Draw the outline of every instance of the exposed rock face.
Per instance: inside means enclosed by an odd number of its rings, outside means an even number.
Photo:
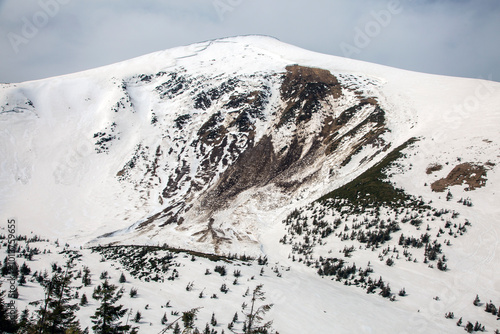
[[[166,164],[173,173],[169,175],[161,194],[164,209],[151,215],[137,227],[137,232],[146,234],[174,223],[178,228],[191,230],[198,242],[212,242],[217,252],[221,243],[231,243],[230,234],[242,240],[252,240],[251,231],[240,230],[238,218],[228,227],[223,228],[217,214],[230,208],[234,212],[247,204],[237,204],[238,197],[245,193],[250,197],[257,196],[264,188],[272,190],[267,199],[269,205],[279,206],[282,196],[294,196],[324,175],[326,169],[342,168],[367,144],[379,149],[370,157],[364,157],[366,162],[389,147],[381,137],[385,130],[385,113],[374,98],[368,99],[351,88],[343,87],[340,81],[327,70],[296,65],[286,66],[285,72],[225,79],[212,85],[207,78],[190,77],[186,74],[161,74],[169,80],[155,87],[161,99],[185,99],[197,111],[176,116],[174,123],[174,133],[168,133],[176,139],[176,147],[157,147],[154,159],[138,148],[136,154],[118,175],[123,181],[128,170],[139,164],[147,165],[141,169],[155,173],[146,172],[142,180],[129,181],[144,186]],[[206,115],[203,122],[199,121],[201,115]],[[173,156],[175,164],[171,165]]]
[[[329,71],[321,69],[305,67],[297,65],[286,66],[287,71],[283,82],[280,89],[282,99],[287,103],[282,111],[279,126],[293,119],[297,122],[306,122],[310,120],[313,113],[321,111],[321,102],[326,100],[329,97],[338,98],[342,95],[341,87],[336,77],[332,75]]]

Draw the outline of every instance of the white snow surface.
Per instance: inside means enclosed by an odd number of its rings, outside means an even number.
[[[364,62],[311,52],[262,36],[246,36],[215,40],[154,53],[116,64],[69,75],[22,83],[0,85],[0,220],[6,227],[8,218],[16,218],[19,234],[37,233],[79,247],[106,233],[118,231],[112,239],[128,244],[169,244],[210,252],[211,247],[200,244],[182,230],[167,229],[155,236],[130,233],[139,222],[163,208],[157,198],[165,186],[165,176],[150,186],[147,192],[119,182],[116,175],[130,159],[137,143],[155,148],[158,143],[172,144],[171,138],[159,138],[150,122],[152,114],[161,112],[163,124],[171,124],[178,115],[194,112],[180,98],[166,102],[150,94],[157,84],[130,85],[126,95],[120,87],[125,80],[129,84],[137,75],[184,70],[190,75],[214,78],[261,73],[283,73],[287,65],[296,64],[327,69],[344,84],[355,83],[366,90],[366,96],[376,96],[386,112],[389,131],[384,136],[395,148],[412,137],[420,138],[406,153],[407,157],[400,161],[401,169],[391,176],[391,181],[408,193],[432,202],[436,207],[456,210],[473,224],[465,236],[455,240],[446,252],[451,270],[442,272],[402,262],[393,268],[380,263],[371,255],[363,255],[355,260],[363,265],[372,260],[376,269],[375,274],[389,279],[394,288],[406,287],[409,296],[392,303],[383,298],[319,277],[315,271],[288,259],[290,248],[278,242],[286,230],[281,222],[293,209],[307,204],[353,179],[371,165],[359,166],[360,157],[370,155],[368,151],[337,171],[334,176],[303,189],[297,198],[284,198],[274,203],[279,196],[272,187],[240,194],[238,209],[218,212],[229,223],[234,219],[245,222],[243,229],[251,231],[252,242],[233,243],[232,252],[267,255],[271,264],[292,268],[279,279],[270,274],[257,278],[268,293],[268,301],[276,304],[269,315],[279,333],[456,333],[464,331],[455,325],[456,320],[444,319],[444,313],[451,311],[469,321],[480,320],[492,332],[500,325],[482,309],[471,305],[476,294],[500,304],[499,254],[500,218],[500,84],[482,80],[447,77],[412,72]],[[126,301],[135,310],[149,303],[140,332],[153,333],[161,331],[159,320],[165,310],[159,306],[171,299],[180,311],[200,305],[226,317],[222,321],[226,325],[243,300],[239,297],[253,284],[247,278],[259,275],[259,266],[242,267],[244,284],[223,302],[206,298],[200,302],[196,293],[186,294],[184,286],[194,280],[197,292],[206,286],[215,291],[221,285],[213,274],[209,279],[202,274],[212,263],[204,258],[192,263],[185,259],[186,272],[176,284],[132,281],[139,289],[139,301]],[[433,193],[428,184],[447,175],[459,162],[490,163],[485,187],[466,192],[462,186],[450,187],[455,200],[446,202],[446,193]],[[112,126],[112,122],[118,122],[117,140],[113,140],[108,153],[96,154],[92,134]],[[99,256],[84,249],[84,260],[96,267],[94,274],[109,269],[117,284],[119,267],[109,268],[109,263],[99,263]],[[444,165],[442,170],[426,175],[426,168],[433,163]],[[124,112],[110,112],[117,103],[128,99],[134,107],[124,102]],[[31,293],[22,287],[20,305],[26,305]],[[474,206],[467,207],[455,202],[460,197],[470,198]],[[208,116],[193,114],[192,121],[203,125]],[[44,258],[35,265],[46,269],[53,260]],[[201,323],[209,322],[209,311],[200,315]],[[264,133],[264,124],[256,124],[258,137]],[[279,146],[279,136],[288,136],[285,131],[272,138]],[[80,312],[85,319],[91,314],[87,307]],[[187,134],[172,131],[169,135],[182,137]],[[348,106],[350,102],[347,98],[336,102]],[[330,166],[325,166],[324,175],[328,174]],[[194,138],[184,138],[188,144]]]

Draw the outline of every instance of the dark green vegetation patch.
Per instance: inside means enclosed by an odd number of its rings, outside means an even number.
[[[378,206],[384,204],[391,206],[402,206],[425,207],[425,203],[409,196],[403,190],[395,188],[387,179],[387,175],[385,173],[385,169],[393,164],[404,155],[402,151],[410,145],[417,141],[417,138],[412,138],[392,151],[381,161],[350,182],[318,199],[321,203],[329,199],[347,199],[353,204],[367,206]]]

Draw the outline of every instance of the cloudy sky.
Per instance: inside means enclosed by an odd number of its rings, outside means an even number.
[[[69,73],[104,65],[172,47],[228,36],[252,34],[270,35],[288,43],[319,52],[363,60],[416,71],[464,77],[483,78],[500,81],[500,0],[231,0],[0,0],[0,82],[18,82]]]

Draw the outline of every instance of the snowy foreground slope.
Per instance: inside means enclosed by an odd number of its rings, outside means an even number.
[[[489,333],[500,327],[497,317],[472,304],[477,293],[484,303],[500,304],[500,257],[497,253],[500,231],[499,183],[500,143],[500,84],[482,80],[453,78],[416,73],[302,50],[267,37],[248,36],[217,40],[163,51],[94,70],[32,82],[0,85],[0,216],[6,228],[8,218],[16,218],[18,234],[37,234],[52,240],[36,247],[50,249],[56,254],[64,248],[53,245],[56,239],[81,253],[97,284],[99,274],[106,269],[116,285],[121,271],[130,278],[125,287],[138,286],[138,299],[124,298],[122,303],[135,311],[149,303],[140,332],[160,332],[165,302],[169,300],[178,312],[202,306],[197,324],[200,330],[215,312],[221,332],[245,299],[244,292],[261,283],[273,308],[268,315],[280,333],[452,333],[461,331],[467,322],[481,322]],[[269,258],[263,276],[258,261],[228,263],[228,276],[204,275],[206,269],[223,263],[177,254],[179,279],[167,280],[173,270],[167,268],[163,282],[133,276],[120,260],[102,257],[87,247],[110,244],[164,246],[222,255],[235,254]],[[34,281],[20,288],[19,309],[44,295],[41,287]],[[56,260],[63,264],[65,255],[38,255],[30,268],[41,271]],[[81,308],[81,324],[88,327],[97,303]],[[242,276],[234,287],[232,272],[241,268]],[[218,291],[223,281],[231,288],[227,295]],[[446,312],[453,312],[456,320],[445,319]],[[90,297],[94,285],[82,288]],[[194,282],[194,290],[186,291],[187,283]],[[461,316],[464,322],[460,328],[455,325]],[[205,298],[198,297],[205,287]],[[404,288],[407,296],[397,294]]]

